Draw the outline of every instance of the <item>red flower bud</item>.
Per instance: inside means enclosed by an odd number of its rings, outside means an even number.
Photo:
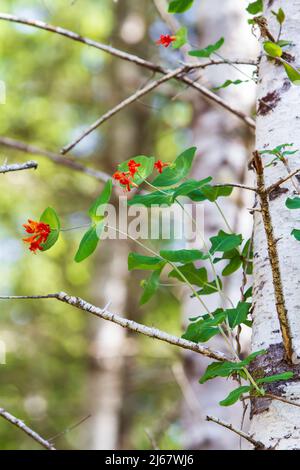
[[[162,173],[163,168],[169,166],[169,163],[165,163],[160,160],[159,159],[156,163],[155,161],[154,167],[159,171],[157,172]]]
[[[163,35],[160,35],[160,39],[156,41],[157,46],[158,45],[162,45],[167,48],[172,42],[176,40],[176,36],[170,36],[169,34],[165,35],[161,34]]]

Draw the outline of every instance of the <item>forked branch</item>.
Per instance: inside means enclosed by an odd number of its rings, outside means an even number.
[[[243,438],[249,442],[254,446],[255,450],[268,450],[262,442],[256,440],[250,435],[241,430],[234,428],[232,424],[227,423],[219,419],[212,416],[207,416],[206,419],[207,421],[211,421],[233,432]]]
[[[127,53],[113,47],[100,43],[89,38],[84,37],[72,31],[56,26],[51,25],[41,21],[22,18],[15,15],[0,13],[0,20],[4,20],[34,27],[61,35],[70,39],[101,50],[121,59],[138,65],[149,70],[167,75],[168,74],[174,72],[150,61],[148,61],[135,55]],[[195,89],[208,99],[213,101],[239,118],[248,126],[252,129],[255,129],[255,121],[244,113],[232,106],[207,88],[184,75],[175,75],[173,78],[184,83]],[[195,67],[190,64],[189,69],[191,70],[194,68],[202,68],[198,63]],[[215,62],[213,65],[217,65]]]

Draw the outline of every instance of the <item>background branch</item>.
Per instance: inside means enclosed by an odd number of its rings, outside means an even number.
[[[36,169],[38,166],[37,162],[33,161],[27,161],[27,162],[19,164],[18,163],[12,164],[7,164],[0,166],[0,173],[3,173],[12,172],[30,169]]]
[[[0,408],[0,416],[1,416],[6,420],[20,429],[24,432],[34,440],[40,444],[45,448],[49,450],[56,450],[54,446],[48,441],[43,438],[37,433],[30,428],[22,421],[6,411],[2,408]]]
[[[224,353],[212,350],[195,343],[167,333],[156,328],[146,326],[131,320],[124,318],[117,314],[111,313],[107,310],[108,306],[102,309],[87,302],[79,297],[71,296],[63,292],[37,296],[0,296],[0,299],[4,300],[31,299],[48,299],[53,298],[66,303],[77,308],[90,313],[98,317],[115,323],[122,327],[149,337],[157,339],[179,347],[193,351],[215,360],[220,361],[231,360]]]
[[[15,15],[0,13],[0,20],[9,21],[34,27],[58,34],[73,40],[98,49],[108,53],[123,60],[133,63],[148,69],[154,71],[164,74],[167,74],[173,71],[151,62],[137,56],[103,44],[80,35],[76,33],[60,27],[51,25],[41,21],[22,18]],[[255,129],[255,121],[250,117],[241,111],[236,109],[217,95],[212,92],[207,88],[197,83],[188,77],[180,76],[173,77],[195,89],[208,99],[213,101],[239,118],[248,126],[253,129]]]
[[[109,180],[111,176],[104,172],[87,167],[77,162],[73,159],[64,157],[58,154],[38,148],[38,147],[13,139],[6,137],[0,137],[0,145],[7,147],[29,154],[43,156],[49,159],[55,163],[86,174],[99,180],[105,182]]]
[[[140,89],[130,96],[111,109],[103,115],[97,120],[86,130],[76,139],[68,145],[62,148],[61,153],[65,154],[71,150],[93,131],[120,111],[126,107],[139,99],[143,96],[147,94],[162,84],[182,73],[186,70],[186,66],[184,66],[170,72],[159,79],[152,82]]]

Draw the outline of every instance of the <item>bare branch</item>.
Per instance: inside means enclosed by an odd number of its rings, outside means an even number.
[[[287,181],[292,178],[299,173],[300,173],[300,168],[298,168],[290,173],[285,177],[283,177],[280,179],[275,183],[266,188],[266,192],[269,193]]]
[[[228,186],[230,187],[244,189],[256,192],[258,192],[257,188],[250,186],[245,185],[237,183],[224,183],[222,184],[214,184],[214,187],[221,187]]]
[[[201,93],[208,99],[213,101],[239,118],[249,127],[254,130],[256,126],[255,121],[251,118],[241,111],[232,106],[217,95],[202,85],[198,83],[187,77],[183,76],[178,78],[177,79],[187,84]]]
[[[23,142],[9,138],[5,137],[0,137],[0,145],[11,148],[26,153],[36,155],[43,156],[51,160],[55,163],[86,174],[99,180],[104,182],[108,181],[111,177],[107,174],[101,171],[95,170],[91,168],[85,166],[75,161],[74,159],[63,157],[60,155],[49,151],[43,150],[35,146],[27,144]]]
[[[71,150],[86,137],[92,132],[109,119],[129,105],[159,86],[164,83],[185,71],[187,67],[181,67],[177,69],[170,72],[159,79],[152,82],[140,89],[107,112],[97,120],[86,130],[76,139],[73,142],[62,148],[61,153],[65,154]]]
[[[172,71],[152,62],[146,60],[137,56],[103,44],[85,37],[83,37],[78,34],[63,28],[50,25],[41,21],[22,18],[17,16],[3,13],[0,13],[0,20],[9,21],[34,27],[61,35],[68,38],[96,48],[128,62],[134,63],[150,70],[164,74],[168,74]],[[236,109],[228,103],[205,87],[184,76],[174,76],[175,79],[187,84],[198,91],[208,99],[213,101],[238,117],[248,126],[253,129],[255,128],[255,121],[244,113]]]
[[[0,173],[3,173],[12,172],[30,169],[37,169],[38,165],[37,162],[33,161],[27,161],[27,162],[20,164],[11,164],[7,165],[7,164],[0,166]]]
[[[34,440],[40,444],[45,448],[49,450],[56,450],[54,446],[48,441],[43,438],[37,433],[30,428],[22,421],[6,411],[2,408],[0,408],[0,416],[1,416],[6,420],[20,429],[24,432]]]
[[[87,302],[79,297],[71,296],[63,292],[37,296],[0,296],[0,300],[29,299],[48,299],[53,298],[66,303],[77,308],[90,313],[98,317],[115,323],[122,327],[149,337],[157,339],[182,348],[190,350],[203,355],[209,358],[219,361],[230,360],[224,353],[215,351],[179,337],[167,333],[156,328],[146,326],[131,320],[124,318],[117,314],[110,313],[106,308],[102,309]]]
[[[233,432],[243,438],[249,442],[254,446],[255,450],[267,450],[266,446],[261,442],[260,441],[256,441],[252,436],[246,433],[241,430],[234,428],[232,424],[227,423],[219,419],[212,416],[207,416],[206,419],[207,421],[211,421]]]
[[[246,65],[253,66],[257,67],[257,60],[245,59],[222,59],[216,60],[212,59],[204,63],[198,62],[183,62],[183,66],[184,65],[192,70],[193,69],[204,69],[210,66],[227,65],[231,66],[232,64],[237,65]]]
[[[242,401],[246,400],[257,399],[267,399],[276,400],[299,408],[300,407],[300,403],[297,403],[279,396],[269,393],[265,393],[265,395],[260,396],[250,395],[246,395],[241,398]]]

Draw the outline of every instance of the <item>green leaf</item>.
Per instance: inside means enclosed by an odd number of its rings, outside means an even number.
[[[214,254],[216,252],[224,252],[232,250],[238,246],[242,243],[242,237],[241,235],[233,234],[229,234],[221,230],[220,230],[217,236],[212,237],[210,238],[211,244],[210,254]]]
[[[281,40],[277,41],[277,43],[280,47],[284,47],[292,45],[292,41],[286,40]]]
[[[191,168],[194,156],[196,151],[196,147],[191,147],[179,155],[176,159],[172,167],[168,167],[164,169],[162,173],[153,181],[153,185],[158,187],[162,187],[174,185],[187,176]]]
[[[46,242],[41,244],[42,250],[42,251],[46,251],[50,249],[57,241],[59,237],[59,230],[51,229]]]
[[[199,250],[195,249],[187,250],[188,249],[183,249],[181,250],[164,250],[160,251],[160,255],[165,259],[172,262],[189,263],[198,260],[204,260],[208,259],[209,256]]]
[[[199,287],[203,287],[207,281],[207,272],[205,268],[196,268],[193,263],[189,263],[172,270],[169,274],[169,277],[175,278],[182,282],[185,282],[180,274],[180,273],[193,285],[195,285]]]
[[[263,43],[263,47],[265,51],[269,56],[274,58],[281,57],[283,53],[282,48],[277,44],[271,41],[266,41]]]
[[[253,289],[251,285],[244,294],[244,299],[245,301],[249,299],[250,298],[252,298]]]
[[[243,302],[239,302],[236,308],[232,309],[227,309],[225,312],[227,316],[230,328],[234,328],[239,325],[243,323],[247,320],[247,318],[251,305],[251,303]]]
[[[60,230],[60,221],[58,216],[56,212],[53,208],[49,207],[42,213],[42,214],[39,221],[49,225],[51,229]]]
[[[118,171],[124,172],[128,171],[128,162],[133,159],[136,163],[141,164],[134,176],[133,181],[135,184],[139,185],[153,172],[155,159],[152,157],[142,156],[144,155],[140,156],[133,157],[118,165]]]
[[[230,392],[228,396],[223,400],[218,403],[222,406],[230,406],[237,402],[240,398],[242,394],[249,392],[251,389],[251,387],[249,386],[241,386]]]
[[[173,0],[169,3],[168,12],[171,13],[182,13],[188,10],[193,4],[194,0]]]
[[[292,210],[295,209],[300,209],[300,197],[295,197],[293,198],[289,198],[287,199],[285,204],[287,208]]]
[[[159,286],[159,280],[162,268],[153,272],[147,281],[144,281],[143,286],[144,291],[141,297],[140,301],[140,305],[143,305],[150,300],[157,290]]]
[[[292,147],[295,145],[292,143],[284,143],[286,144],[281,144],[276,147],[272,149],[265,149],[259,152],[261,156],[262,155],[266,154],[275,155],[289,155],[293,154],[297,152],[297,150],[290,152],[292,151],[285,151],[283,150],[287,147]]]
[[[189,325],[186,331],[181,337],[185,339],[196,343],[203,342],[207,341],[214,336],[219,333],[218,325],[225,321],[225,314],[222,310],[214,315],[214,319],[206,315],[205,318],[201,318],[197,321]]]
[[[41,244],[42,250],[42,251],[46,251],[50,249],[57,241],[59,237],[60,229],[61,227],[59,218],[56,212],[53,208],[49,207],[42,213],[42,214],[39,221],[49,225],[51,230],[45,243]]]
[[[205,185],[199,190],[192,191],[192,192],[188,194],[188,197],[192,200],[196,202],[201,202],[205,200],[209,200],[210,202],[214,202],[220,197],[225,197],[230,196],[233,190],[233,187],[228,186],[224,185],[220,186]]]
[[[98,244],[100,238],[105,226],[105,220],[96,225],[91,226],[88,230],[84,235],[81,241],[77,252],[75,256],[75,261],[79,263],[85,259],[92,254],[95,250]]]
[[[251,361],[253,361],[258,355],[265,354],[267,350],[261,350],[250,354],[245,360],[238,362],[231,362],[227,361],[223,362],[214,362],[207,367],[206,371],[199,381],[202,384],[208,380],[212,379],[216,377],[228,377],[234,373],[238,373],[239,374],[242,369],[249,365]]]
[[[189,52],[189,55],[197,57],[207,58],[211,57],[209,56],[218,50],[219,50],[224,43],[225,42],[223,37],[222,37],[215,43],[208,46],[207,47],[200,50],[194,50]]]
[[[191,179],[187,181],[184,182],[175,188],[173,195],[173,196],[174,201],[176,197],[181,196],[189,195],[190,192],[194,191],[203,186],[207,185],[212,179],[211,177],[208,177],[204,179],[199,181],[198,181]]]
[[[296,240],[300,241],[300,230],[298,229],[293,229],[291,233],[296,239]]]
[[[232,274],[239,269],[242,264],[242,260],[240,255],[238,253],[238,255],[230,259],[230,261],[228,265],[223,269],[222,274],[224,276],[228,276]]]
[[[149,194],[145,195],[135,195],[132,199],[128,199],[127,202],[128,206],[139,204],[139,205],[143,205],[146,207],[150,207],[153,205],[161,205],[165,204],[169,206],[173,205],[173,192],[174,191],[170,190],[165,192],[167,192],[167,194],[163,194],[163,193],[159,191],[155,191]]]
[[[172,47],[175,49],[179,49],[180,48],[187,43],[187,29],[186,27],[182,27],[176,32],[175,37],[176,35],[176,40],[172,43]]]
[[[290,379],[294,376],[294,373],[290,371],[282,373],[264,377],[256,380],[257,384],[267,383],[271,383],[279,381],[286,381]]]
[[[146,270],[155,270],[159,269],[165,265],[166,263],[165,261],[158,257],[153,257],[141,255],[133,252],[128,254],[128,270],[131,271],[135,269]]]
[[[99,222],[105,217],[101,214],[96,214],[98,213],[101,206],[106,205],[109,201],[111,196],[112,188],[112,180],[109,180],[105,185],[100,195],[94,202],[89,209],[88,213],[93,222]],[[104,211],[101,212],[104,213]]]
[[[217,281],[215,280],[214,280],[210,282],[206,282],[201,290],[197,291],[197,293],[199,296],[208,295],[214,294],[219,291],[218,285],[219,284],[221,290],[222,288],[222,283],[219,277],[218,278],[218,284]],[[191,296],[193,297],[196,295],[194,294]]]
[[[242,83],[246,83],[250,81],[248,80],[242,80],[238,79],[233,81],[231,80],[226,80],[222,85],[212,88],[213,91],[216,91],[221,89],[226,88],[231,85],[238,85]]]
[[[284,62],[283,65],[287,74],[287,75],[290,80],[294,85],[299,86],[300,84],[300,69],[296,69],[288,63]]]
[[[272,13],[276,18],[279,24],[282,25],[284,23],[285,19],[285,14],[283,10],[281,9],[283,8],[279,8],[278,12],[272,11]]]
[[[258,0],[249,4],[246,10],[250,13],[250,14],[255,15],[263,11],[263,0]]]

